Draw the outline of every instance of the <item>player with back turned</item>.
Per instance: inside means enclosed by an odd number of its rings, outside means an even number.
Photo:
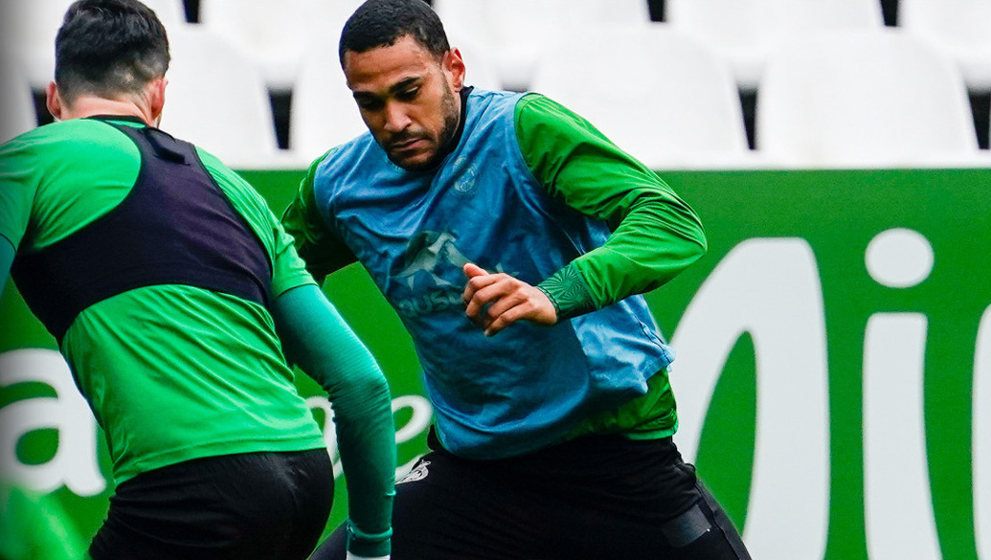
[[[10,271],[28,305],[56,339],[77,384],[105,433],[116,486],[105,521],[88,549],[94,559],[304,559],[310,554],[327,522],[334,490],[332,466],[320,429],[295,387],[287,356],[323,385],[332,401],[350,501],[351,554],[378,556],[388,554],[395,459],[394,436],[388,387],[376,363],[315,285],[281,226],[258,193],[212,155],[157,128],[165,100],[169,50],[164,28],[151,10],[135,0],[81,0],[70,6],[57,36],[55,81],[47,87],[47,106],[57,121],[22,135],[0,147],[0,290]]]

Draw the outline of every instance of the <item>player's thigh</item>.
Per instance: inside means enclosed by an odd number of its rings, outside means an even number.
[[[535,510],[529,496],[503,472],[475,462],[458,459],[446,454],[432,453],[423,458],[407,477],[397,484],[393,523],[393,560],[420,560],[434,558],[455,558],[481,560],[537,559],[546,557],[542,549],[546,546],[546,519]]]
[[[570,478],[563,471],[558,478],[563,482],[557,488],[548,480],[543,492],[552,493],[548,499],[535,501],[557,505],[545,512],[552,520],[552,533],[559,544],[560,559],[578,560],[614,557],[630,560],[653,560],[659,558],[674,560],[736,560],[749,558],[735,529],[723,510],[698,478],[694,467],[683,462],[671,441],[613,441],[596,441],[598,464],[591,459],[582,462],[593,467],[575,468],[575,475]]]

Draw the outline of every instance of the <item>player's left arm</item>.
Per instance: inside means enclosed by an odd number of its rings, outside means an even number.
[[[294,288],[277,297],[272,305],[273,316],[287,356],[326,390],[333,409],[338,445],[348,488],[349,512],[347,523],[349,553],[369,558],[386,556],[390,553],[391,519],[396,459],[394,432],[388,384],[373,357],[316,285],[310,284]]]
[[[631,295],[648,291],[664,284],[700,258],[707,249],[703,227],[695,211],[652,171],[616,146],[584,119],[554,101],[539,95],[528,95],[519,102],[516,111],[516,131],[522,154],[538,182],[546,188],[549,194],[579,212],[608,222],[613,231],[605,244],[577,258],[534,287],[503,274],[470,275],[464,295],[469,315],[482,324],[489,335],[521,318],[542,324],[548,324],[599,309]],[[487,315],[479,318],[480,310],[490,303]],[[553,310],[553,315],[546,310],[549,304]]]
[[[371,558],[389,554],[390,549],[391,517],[396,459],[394,430],[388,384],[376,361],[307,272],[293,245],[293,239],[270,214],[274,236],[273,280],[271,289],[273,297],[271,312],[287,358],[320,384],[327,393],[333,409],[338,445],[347,483],[349,500],[348,533],[348,550],[354,554]]]

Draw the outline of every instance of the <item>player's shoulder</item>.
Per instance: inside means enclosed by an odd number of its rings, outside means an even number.
[[[541,93],[529,91],[522,94],[517,103],[515,109],[517,118],[530,116],[533,117],[539,117],[550,116],[559,117],[563,115],[575,115],[572,111],[556,100]]]
[[[240,176],[225,164],[216,156],[212,153],[198,145],[194,145],[197,154],[207,171],[215,177],[219,175],[236,180],[240,180]]]
[[[3,150],[8,151],[18,151],[35,150],[43,152],[47,149],[54,149],[70,147],[82,147],[87,144],[103,145],[116,143],[122,145],[132,144],[125,135],[106,123],[93,119],[72,119],[64,121],[58,121],[40,126],[19,135],[3,144]]]
[[[479,100],[504,101],[513,102],[526,95],[526,93],[522,92],[503,90],[489,90],[476,87],[472,87],[468,95],[470,100]]]
[[[593,125],[584,117],[556,100],[540,93],[532,92],[527,92],[520,99],[516,106],[514,113],[514,121],[517,134],[521,142],[531,144],[537,148],[546,141],[548,136],[573,137],[584,137],[589,130],[594,129]]]
[[[252,185],[239,174],[224,163],[215,155],[199,146],[194,145],[197,155],[206,171],[226,194],[230,198],[244,198],[254,203],[261,200],[261,196]]]
[[[467,106],[466,114],[469,122],[474,118],[484,120],[505,113],[512,114],[514,109],[527,94],[519,92],[502,90],[488,90],[472,87],[468,93],[466,102]]]
[[[100,168],[108,171],[124,169],[130,170],[140,166],[140,151],[128,136],[106,123],[91,119],[72,119],[44,125],[22,134],[0,146],[0,167],[14,166],[22,170],[33,169],[40,173],[46,170],[63,169]]]

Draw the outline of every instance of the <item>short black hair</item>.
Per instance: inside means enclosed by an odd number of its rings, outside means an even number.
[[[393,45],[398,40],[406,36],[411,36],[431,53],[439,57],[451,49],[440,18],[424,0],[366,0],[352,15],[344,25],[339,46],[339,56],[342,62],[346,51],[361,53],[375,48]]]
[[[70,104],[79,94],[92,94],[106,97],[139,92],[153,79],[163,77],[168,68],[170,60],[168,41],[164,27],[153,11],[137,0],[78,0],[68,8],[55,41],[56,58],[55,79],[60,93]]]

